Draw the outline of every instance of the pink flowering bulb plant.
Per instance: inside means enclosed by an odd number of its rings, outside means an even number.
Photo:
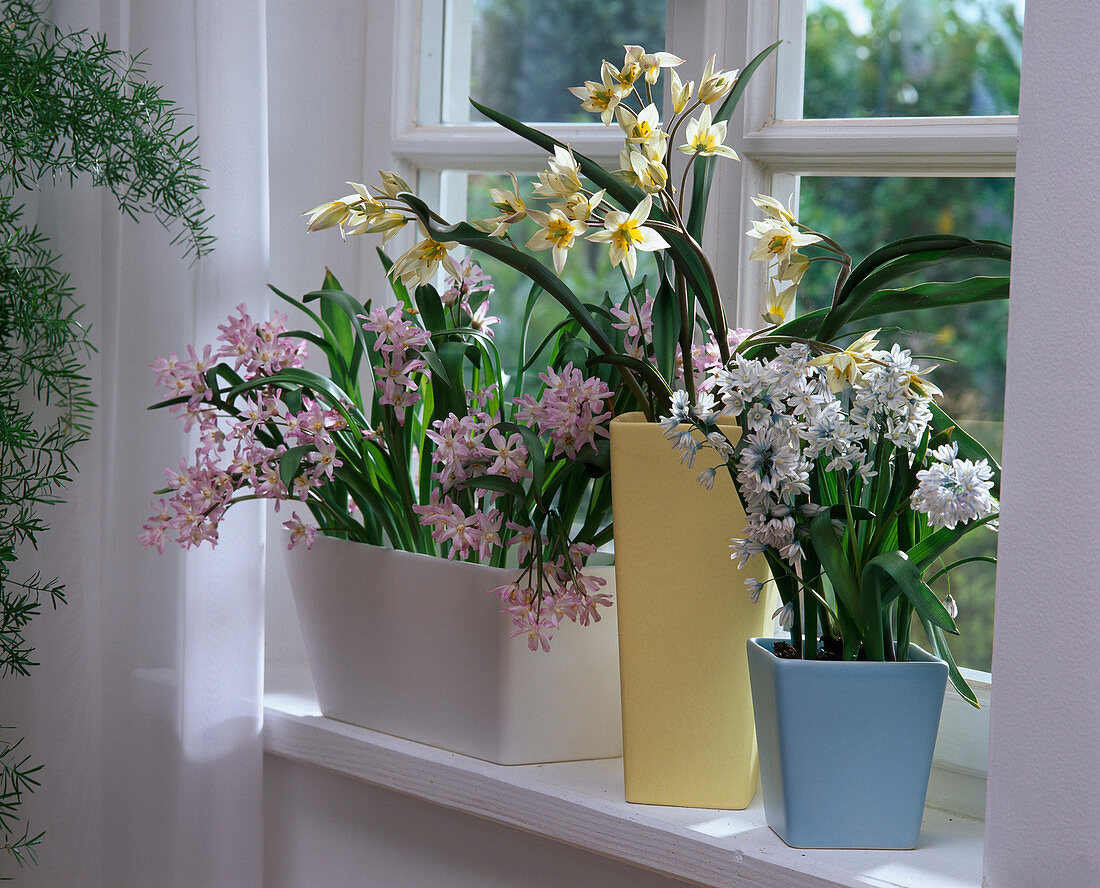
[[[606,437],[614,395],[604,378],[586,373],[569,359],[577,325],[564,323],[521,363],[525,371],[506,381],[494,339],[490,281],[470,259],[452,263],[444,292],[422,282],[412,293],[394,276],[395,306],[359,303],[327,272],[322,288],[297,300],[271,288],[312,322],[317,332],[287,328],[288,318],[276,312],[270,321],[254,321],[243,304],[220,328],[217,344],[157,358],[151,366],[169,397],[157,404],[181,417],[185,431],[197,430],[199,443],[193,457],[166,471],[167,482],[140,539],[148,547],[216,545],[219,525],[233,503],[260,498],[290,504],[289,545],[311,545],[317,533],[437,556],[516,569],[515,580],[493,590],[532,650],[548,650],[551,636],[564,619],[588,625],[610,601],[601,579],[584,572],[585,561],[611,536]],[[307,368],[307,348],[317,348],[327,363],[327,375]],[[534,366],[541,355],[549,364],[542,370]]]
[[[799,224],[793,212],[767,195],[754,200],[766,216],[747,233],[760,241],[752,257],[767,263],[771,275],[763,329],[742,339],[729,362],[709,370],[706,391],[692,404],[687,391],[676,391],[661,425],[688,465],[702,448],[719,454],[749,521],[741,537],[732,539],[733,557],[741,568],[754,556],[765,557],[782,605],[774,614],[791,638],[792,655],[806,658],[907,660],[914,616],[934,652],[947,662],[954,687],[975,707],[978,701],[952,660],[946,637],[956,633],[957,606],[950,596],[941,602],[929,584],[971,560],[996,562],[992,555],[945,561],[944,554],[964,536],[980,528],[996,529],[1000,469],[995,460],[934,402],[941,392],[928,376],[937,365],[926,365],[896,344],[880,349],[877,329],[865,330],[858,322],[863,318],[905,309],[944,308],[972,300],[1007,297],[1007,279],[988,277],[949,283],[918,283],[904,289],[884,289],[884,282],[957,258],[1010,260],[1008,245],[941,237],[915,238],[882,248],[853,270],[850,256],[834,241]],[[819,260],[840,265],[831,307],[783,322],[791,304],[783,291]],[[766,585],[756,578],[745,581],[754,601]],[[711,487],[717,468],[702,472],[699,482]],[[734,417],[739,435],[718,420]]]

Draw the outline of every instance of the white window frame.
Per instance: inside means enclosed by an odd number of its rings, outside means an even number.
[[[753,215],[749,198],[757,193],[797,194],[798,175],[921,175],[1014,176],[1018,125],[1015,117],[968,117],[799,120],[802,100],[805,0],[668,0],[666,48],[689,60],[685,78],[697,79],[704,60],[714,53],[724,66],[741,66],[774,40],[781,29],[787,36],[780,52],[759,70],[730,124],[728,142],[740,153],[741,164],[719,164],[704,243],[709,255],[721,257],[715,271],[729,317],[742,326],[756,325],[767,270],[747,260],[748,244],[744,236]],[[443,170],[536,172],[544,166],[546,152],[493,124],[428,122],[439,108],[454,110],[464,104],[470,59],[458,50],[470,28],[470,0],[452,0],[445,22],[441,4],[422,17],[420,0],[398,5],[395,19],[393,129],[375,140],[409,181],[419,173],[429,182]],[[989,726],[990,674],[963,669],[983,706],[976,711],[948,688],[928,803],[969,817],[984,818]],[[541,124],[543,131],[595,159],[616,159],[622,143],[617,128],[594,124]],[[456,221],[464,216],[465,194],[459,188],[438,195],[442,216]],[[420,83],[438,83],[438,89],[420,90]]]

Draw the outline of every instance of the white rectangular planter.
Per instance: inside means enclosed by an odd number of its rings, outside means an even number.
[[[321,710],[326,716],[501,764],[520,764],[612,757],[621,755],[617,637],[614,610],[604,609],[604,619],[585,628],[568,622],[555,631],[549,654],[529,651],[525,636],[508,638],[512,620],[500,612],[501,601],[485,591],[515,579],[516,572],[317,536],[312,551],[300,545],[287,553],[288,571]],[[610,582],[613,570],[597,568]]]

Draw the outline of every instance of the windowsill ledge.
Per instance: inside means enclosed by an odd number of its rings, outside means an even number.
[[[622,797],[622,761],[612,759],[524,766],[500,766],[322,717],[309,691],[269,692],[265,698],[264,751],[319,767],[449,808],[538,834],[676,878],[718,888],[978,888],[981,882],[984,823],[927,807],[918,850],[911,851],[830,851],[789,849],[766,825],[759,791],[751,807],[742,812],[626,804]]]

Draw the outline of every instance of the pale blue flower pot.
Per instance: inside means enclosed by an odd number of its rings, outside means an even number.
[[[808,848],[912,849],[917,846],[948,670],[947,665],[912,644],[911,661],[902,663],[815,661],[776,658],[772,643],[787,639],[753,638],[746,643],[766,818],[770,827],[790,846]]]

